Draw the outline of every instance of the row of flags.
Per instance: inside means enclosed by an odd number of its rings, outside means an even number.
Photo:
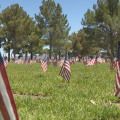
[[[17,109],[14,99],[12,91],[10,85],[7,75],[6,69],[8,62],[9,61],[5,61],[2,57],[0,52],[0,120],[19,120]],[[70,75],[70,70],[68,58],[68,54],[67,57],[64,63],[64,65],[61,70],[62,72],[59,73],[62,73],[64,70],[65,74],[61,74],[61,76],[66,80],[68,81],[66,82],[69,82],[70,76],[69,73]],[[44,72],[46,72],[47,68],[47,63],[45,59],[44,58],[44,62],[43,60],[41,66],[42,67]],[[19,60],[15,63],[19,63],[17,64],[24,62],[20,60]],[[69,71],[67,74],[67,70]],[[30,60],[29,63],[31,63]],[[67,77],[68,75],[69,77]]]
[[[88,64],[85,66],[91,66],[96,64],[97,63],[105,63],[105,59],[104,59],[100,57],[96,58],[98,57],[96,56],[92,59],[85,59],[83,62],[84,64]]]
[[[17,109],[13,96],[9,81],[7,75],[6,71],[6,67],[8,63],[2,59],[1,52],[0,54],[0,120],[19,120],[18,113],[17,114]],[[118,42],[117,60],[117,62],[113,64],[117,65],[116,66],[116,70],[115,87],[114,92],[116,97],[120,98],[120,42]],[[62,62],[62,67],[60,73],[58,74],[64,78],[62,79],[64,79],[68,82],[69,82],[71,75],[70,65],[69,61],[68,52],[66,52],[65,60],[63,61]],[[97,59],[95,56],[95,58],[91,60],[86,64],[89,66],[94,65],[98,60],[101,64],[102,63],[101,59]],[[44,59],[41,64],[41,66],[44,72],[48,71],[47,70],[47,63],[46,59]],[[111,61],[111,65],[112,67],[112,63]]]
[[[110,61],[111,66],[110,66],[112,70],[115,68],[116,65],[116,71],[115,86],[114,92],[115,96],[118,96],[116,97],[120,98],[120,42],[119,40],[118,44],[117,59],[117,63],[116,60]],[[68,53],[67,51],[65,59],[60,72],[59,75],[63,77],[67,82],[69,82],[71,74],[70,65],[68,57]],[[99,58],[95,57],[95,58],[89,61],[87,65],[88,66],[90,66],[96,64],[96,62],[102,63],[105,62],[103,58],[102,60],[99,56]],[[43,66],[47,66],[47,62],[46,61],[44,62],[43,61],[44,65],[43,63],[42,68]],[[46,67],[45,68],[45,70],[47,70]],[[46,65],[45,63],[46,62]]]
[[[14,99],[12,91],[10,85],[7,75],[6,71],[6,67],[8,63],[8,62],[3,59],[1,55],[1,52],[0,55],[0,120],[19,120],[17,109]],[[67,52],[66,57],[64,63],[61,70],[60,74],[68,83],[71,75],[69,62],[68,56],[68,54]],[[42,62],[41,67],[42,67],[44,72],[48,71],[47,70],[47,63],[45,58]],[[18,63],[18,64],[22,62],[20,61],[15,62]]]
[[[69,82],[71,74],[70,65],[69,61],[68,52],[66,52],[66,54],[65,59],[60,72],[59,75],[63,77],[63,79],[64,79],[68,82]],[[42,62],[41,66],[44,72],[48,71],[47,70],[47,62],[45,58],[44,59]],[[57,65],[57,61],[54,61],[53,64],[55,67]]]

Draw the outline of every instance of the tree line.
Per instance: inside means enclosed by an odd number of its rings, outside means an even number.
[[[0,47],[3,47],[4,49],[8,54],[8,61],[10,61],[10,51],[13,50],[14,56],[17,54],[21,55],[21,57],[24,53],[27,60],[27,55],[29,52],[32,60],[34,54],[41,54],[45,53],[49,54],[49,58],[53,57],[52,56],[52,55],[59,56],[59,60],[62,55],[64,55],[65,51],[68,51],[74,55],[81,54],[84,56],[89,55],[94,55],[96,51],[101,51],[101,48],[102,49],[106,50],[111,59],[115,57],[116,55],[117,42],[119,41],[120,27],[120,5],[119,0],[97,0],[97,4],[93,4],[93,10],[88,9],[86,13],[85,12],[84,17],[81,22],[83,26],[82,30],[81,28],[76,34],[75,32],[70,35],[69,36],[69,32],[71,28],[67,19],[67,15],[63,14],[61,5],[58,2],[57,4],[52,0],[42,0],[42,4],[39,8],[39,15],[35,14],[35,19],[30,17],[23,9],[22,7],[17,4],[14,4],[4,9],[0,14]],[[43,49],[44,44],[45,45],[49,45],[49,49]]]

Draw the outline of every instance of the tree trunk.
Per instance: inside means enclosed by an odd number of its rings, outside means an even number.
[[[50,32],[50,48],[49,57],[51,60],[52,54],[52,36]]]
[[[1,42],[2,44],[2,39],[0,37],[0,49],[2,45]]]
[[[25,52],[25,62],[27,59],[27,52]]]
[[[61,54],[60,49],[59,52],[59,59],[60,61]]]
[[[10,62],[10,47],[8,47],[8,62]]]
[[[57,61],[57,54],[55,56]]]
[[[31,52],[31,59],[30,57],[31,61],[33,58],[33,54]]]
[[[112,31],[110,34],[110,45],[111,55],[111,59],[115,58],[114,57],[114,37]]]
[[[51,60],[52,54],[52,44],[50,39],[50,48],[49,57]]]

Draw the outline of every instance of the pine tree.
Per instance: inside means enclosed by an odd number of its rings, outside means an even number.
[[[120,20],[119,22],[120,17],[119,13],[120,11],[120,7],[119,0],[97,0],[97,5],[95,5],[93,6],[94,10],[92,11],[88,10],[86,14],[85,12],[84,20],[83,18],[82,23],[83,24],[88,35],[92,37],[91,38],[94,42],[94,43],[100,47],[105,49],[111,53],[111,57],[114,57],[115,55],[114,51],[115,53],[116,44],[119,38]]]
[[[45,43],[50,46],[50,53],[49,55],[51,59],[51,57],[53,48],[56,49],[57,49],[57,45],[61,46],[60,45],[61,38],[62,39],[66,40],[65,39],[68,34],[70,29],[67,19],[67,15],[62,14],[62,9],[60,5],[61,4],[57,4],[57,6],[53,0],[43,0],[42,2],[42,6],[40,6],[40,11],[39,15],[36,15],[35,17],[38,24],[38,26],[41,30],[41,34],[43,34],[43,37],[42,38],[46,41]]]

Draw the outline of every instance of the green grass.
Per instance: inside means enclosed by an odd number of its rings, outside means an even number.
[[[115,70],[113,71],[112,72],[109,68],[109,63],[98,64],[93,66],[89,67],[84,66],[83,63],[79,63],[73,64],[71,66],[71,78],[69,83],[66,83],[66,82],[59,74],[61,67],[54,68],[52,64],[49,66],[47,71],[45,74],[43,71],[40,63],[35,63],[30,67],[23,64],[8,63],[7,72],[10,81],[11,87],[13,92],[17,94],[14,97],[17,107],[20,120],[119,120],[120,118],[120,109],[114,105],[109,102],[110,101],[115,103],[120,102],[120,100],[115,97],[114,94],[115,74]],[[91,100],[95,101],[96,105],[92,104],[90,100]],[[18,94],[22,94],[24,96],[18,96]],[[36,96],[34,97],[31,96]]]

